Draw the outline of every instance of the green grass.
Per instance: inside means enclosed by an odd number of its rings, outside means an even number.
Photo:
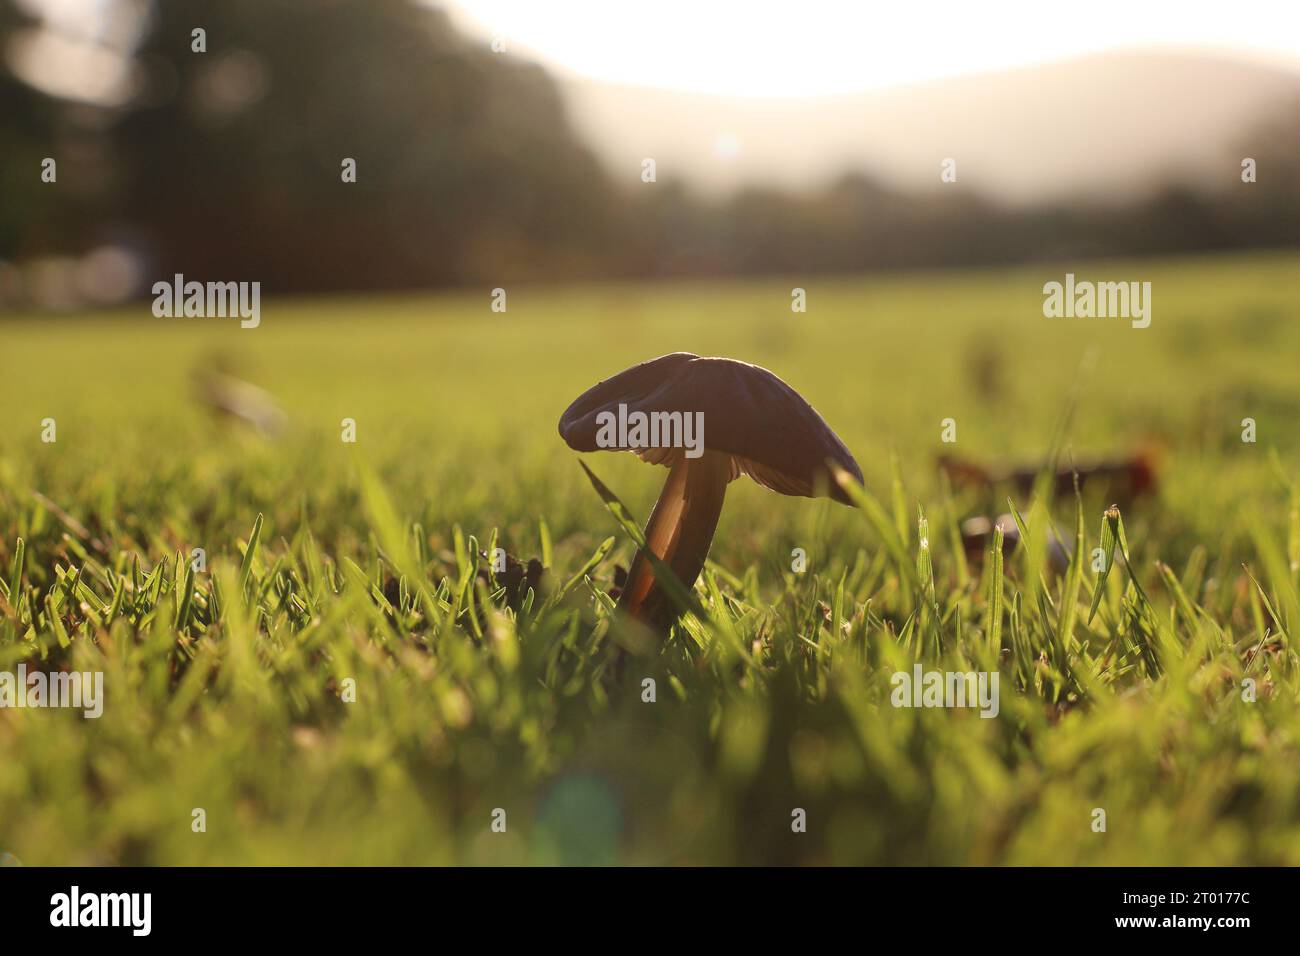
[[[508,314],[491,313],[487,291],[437,296],[263,302],[262,328],[242,331],[234,320],[153,319],[146,304],[120,313],[0,320],[0,665],[104,671],[107,701],[99,721],[65,711],[0,710],[0,850],[31,864],[818,863],[1300,864],[1300,722],[1293,628],[1300,626],[1300,381],[1300,256],[1259,256],[1070,267],[1082,278],[1152,280],[1154,323],[1043,319],[1041,286],[1068,268],[885,277],[510,289]],[[611,641],[632,638],[603,598],[633,547],[555,431],[560,411],[586,387],[629,364],[676,349],[733,356],[768,366],[811,400],[859,458],[868,484],[863,508],[778,496],[743,480],[732,487],[698,597],[703,609],[616,683],[606,672]],[[1060,447],[1066,455],[1118,453],[1155,441],[1162,449],[1160,494],[1122,513],[1132,575],[1121,557],[1102,583],[1087,561],[1053,575],[1042,558],[1049,532],[1088,555],[1103,543],[1105,499],[1016,501],[1032,546],[967,570],[952,539],[958,520],[1007,510],[1004,500],[949,493],[933,463],[941,449],[988,461],[1044,456],[1073,393],[1077,399]],[[211,418],[191,393],[194,370],[219,360],[275,394],[289,416],[285,434],[269,440]],[[929,669],[1000,671],[1002,713],[891,707],[891,675],[917,659]],[[492,543],[549,565],[538,591],[518,614],[474,579]],[[642,521],[667,474],[622,453],[583,459]],[[789,289],[807,287],[809,313],[790,314]],[[940,444],[941,420],[957,419],[957,448]],[[187,574],[191,549],[207,551],[207,571]],[[1240,442],[1245,416],[1258,420],[1258,444]],[[343,417],[357,420],[358,443],[339,441]],[[791,549],[807,550],[808,572],[791,573]],[[658,701],[643,704],[641,678],[657,680]],[[42,419],[57,420],[57,443],[41,443]],[[807,810],[807,833],[790,832],[794,807]],[[207,833],[191,832],[192,809],[207,811]],[[493,809],[507,810],[507,832],[491,832]],[[1106,810],[1107,832],[1093,832],[1093,808]],[[1258,700],[1242,701],[1244,678],[1258,682]]]

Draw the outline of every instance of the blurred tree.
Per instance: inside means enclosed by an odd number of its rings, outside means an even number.
[[[516,279],[601,271],[615,236],[615,198],[598,164],[572,134],[555,86],[542,71],[459,36],[443,12],[402,0],[224,0],[218,3],[165,2],[154,6],[152,28],[140,55],[147,75],[143,103],[115,131],[121,155],[130,173],[127,205],[158,240],[157,271],[260,278],[275,290],[395,288],[478,281],[500,283]],[[191,52],[191,30],[206,30],[207,53]],[[356,183],[343,183],[343,160],[356,160]]]
[[[0,212],[0,259],[15,257],[24,250],[24,241],[37,246],[39,241],[30,226],[40,218],[52,219],[51,211],[59,199],[57,190],[38,190],[41,159],[50,155],[48,144],[52,142],[56,125],[56,102],[36,95],[7,69],[0,68]],[[8,47],[23,30],[32,28],[34,21],[10,2],[0,2],[0,65],[8,59]]]

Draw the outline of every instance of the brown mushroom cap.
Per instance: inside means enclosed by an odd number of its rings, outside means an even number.
[[[841,503],[851,503],[830,472],[828,461],[849,473],[861,484],[861,470],[850,452],[821,416],[791,387],[765,368],[728,358],[704,358],[681,351],[641,363],[597,384],[577,398],[560,417],[559,432],[567,444],[576,451],[620,450],[616,447],[597,445],[601,412],[616,414],[621,403],[631,412],[703,413],[705,449],[730,455],[731,480],[745,473],[759,484],[785,495],[816,497],[819,489]],[[623,447],[656,464],[671,464],[681,451],[677,449]]]

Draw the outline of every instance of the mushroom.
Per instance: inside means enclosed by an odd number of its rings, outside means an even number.
[[[583,392],[560,417],[559,434],[575,451],[631,450],[645,461],[669,467],[670,472],[645,528],[646,549],[665,562],[688,590],[694,585],[708,553],[729,482],[743,475],[780,494],[807,497],[828,496],[847,505],[852,503],[834,478],[831,465],[862,481],[861,471],[850,452],[822,418],[795,390],[765,368],[728,358],[709,358],[679,351],[633,366]],[[630,616],[665,631],[677,613],[656,581],[650,561],[639,551],[633,562],[618,603]],[[638,432],[636,422],[648,425]]]

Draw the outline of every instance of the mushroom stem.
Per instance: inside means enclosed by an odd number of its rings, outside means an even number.
[[[709,550],[731,476],[729,455],[707,451],[696,460],[679,455],[675,461],[645,528],[646,549],[666,563],[689,591],[702,569]],[[670,597],[656,581],[652,565],[643,551],[639,551],[633,561],[618,604],[633,617],[663,631],[668,629],[678,612]]]

